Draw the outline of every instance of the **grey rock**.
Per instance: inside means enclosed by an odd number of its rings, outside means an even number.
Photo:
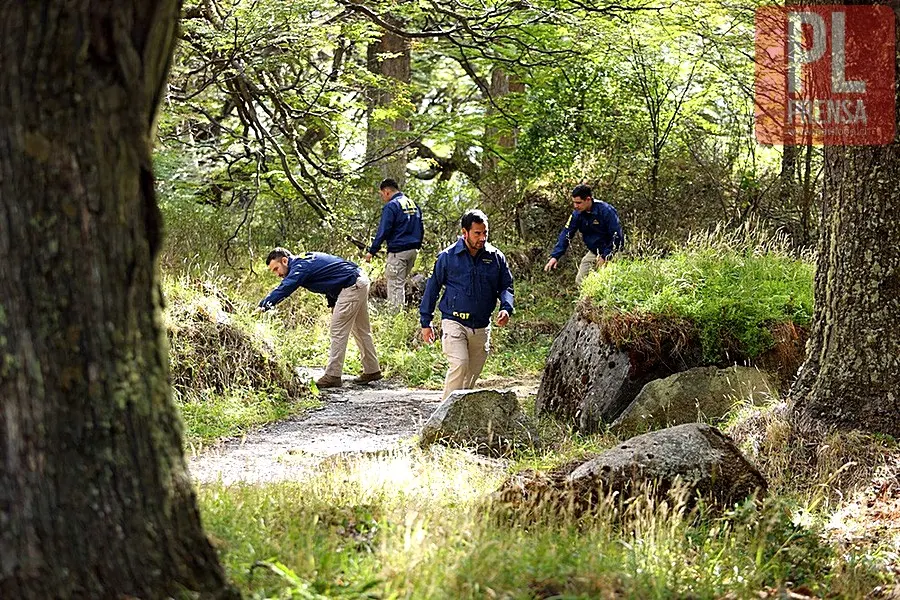
[[[767,491],[767,483],[759,470],[746,459],[730,438],[715,428],[702,423],[689,423],[637,436],[583,463],[572,471],[565,481],[570,486],[588,493],[592,490],[601,490],[606,493],[618,492],[624,498],[651,485],[656,494],[663,496],[675,486],[682,485],[689,494],[703,496],[719,505],[729,506],[755,493]]]
[[[647,382],[700,365],[699,349],[692,353],[674,353],[669,346],[662,347],[658,355],[650,356],[617,348],[604,340],[601,327],[576,311],[554,341],[541,380],[536,400],[536,413],[551,414],[571,424],[579,431],[591,432],[601,430],[616,419],[629,405]]]
[[[473,390],[457,390],[444,400],[432,414],[420,432],[420,446],[424,447],[436,443],[473,449],[479,453],[493,455],[507,455],[513,448],[524,445],[538,445],[538,437],[531,423],[521,411],[515,392],[484,389]]]
[[[749,462],[731,440],[717,429],[705,424],[690,423],[638,436],[587,460],[574,461],[547,473],[531,471],[514,475],[503,484],[494,497],[515,513],[531,516],[549,511],[554,515],[563,511],[574,516],[589,510],[613,495],[616,501],[624,502],[636,496],[660,499],[682,494],[689,504],[701,496],[714,507],[728,507],[755,493],[761,495],[767,492],[767,483],[756,467]]]
[[[777,384],[773,383],[767,374],[755,368],[736,366],[724,369],[713,367],[698,367],[647,383],[634,400],[612,425],[612,430],[617,433],[632,435],[676,425],[704,420],[715,421],[725,416],[737,402],[750,402],[758,405],[776,394]]]

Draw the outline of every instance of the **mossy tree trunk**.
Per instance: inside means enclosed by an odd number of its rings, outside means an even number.
[[[409,130],[409,122],[403,114],[403,110],[395,100],[404,93],[400,88],[408,85],[411,80],[411,50],[409,40],[393,32],[385,30],[379,39],[369,43],[367,50],[367,64],[370,71],[385,78],[384,87],[371,90],[369,97],[367,135],[367,159],[376,161],[381,178],[394,178],[402,188],[405,184],[408,153],[405,147],[408,141],[403,137]],[[383,120],[378,118],[375,112],[380,109],[392,109],[398,112],[393,118]]]
[[[518,129],[510,123],[505,115],[498,114],[497,104],[506,105],[509,111],[507,99],[512,94],[522,94],[525,90],[525,85],[516,75],[511,75],[501,68],[497,67],[492,70],[489,90],[491,97],[488,103],[485,116],[485,128],[482,145],[481,178],[477,184],[481,193],[482,204],[491,207],[501,207],[512,205],[518,198],[517,182],[514,172],[501,162],[501,157],[506,158],[515,150],[517,143]]]
[[[826,149],[824,212],[821,227],[815,289],[815,311],[807,358],[791,393],[797,412],[803,421],[867,430],[900,436],[900,242],[900,143],[895,142],[887,147],[831,147]]]
[[[232,596],[214,550],[204,535],[182,452],[180,427],[169,389],[167,349],[161,319],[157,264],[161,227],[151,167],[152,122],[162,92],[176,35],[180,0],[61,1],[0,3],[0,292],[0,598],[155,598]]]

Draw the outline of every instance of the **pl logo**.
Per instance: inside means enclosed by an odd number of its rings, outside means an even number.
[[[764,7],[756,11],[756,74],[755,97],[757,141],[764,144],[869,145],[889,144],[894,139],[895,123],[894,75],[895,44],[893,11],[886,6],[831,6]]]

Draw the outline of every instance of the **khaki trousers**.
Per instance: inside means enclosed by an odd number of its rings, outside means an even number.
[[[589,273],[597,267],[599,257],[598,254],[589,250],[581,259],[575,281],[577,286],[580,286],[582,281],[587,275]]]
[[[333,309],[330,327],[330,349],[328,362],[325,369],[325,374],[341,378],[348,340],[351,332],[359,349],[364,373],[374,373],[380,371],[372,336],[367,304],[370,281],[365,275],[360,275],[355,284],[342,290]]]
[[[446,377],[442,399],[446,399],[453,391],[460,389],[471,389],[481,373],[489,351],[490,337],[490,326],[478,329],[469,328],[453,320],[443,319],[441,323],[442,331],[442,344],[443,352],[450,364]]]
[[[405,286],[406,280],[412,270],[418,254],[417,248],[403,251],[394,253],[388,252],[386,262],[385,274],[387,285],[387,297],[389,304],[397,308],[402,308],[406,303]]]

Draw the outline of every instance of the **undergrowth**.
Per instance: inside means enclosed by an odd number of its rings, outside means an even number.
[[[810,324],[813,304],[813,268],[811,263],[774,250],[741,249],[733,250],[707,244],[690,246],[661,259],[617,259],[585,279],[581,292],[586,299],[585,312],[602,326],[612,341],[618,344],[640,344],[650,336],[683,339],[686,346],[694,339],[700,344],[705,362],[716,363],[734,357],[756,358],[774,345],[773,329],[788,323],[804,328]]]
[[[879,544],[851,547],[831,543],[826,534],[830,514],[818,503],[788,495],[773,496],[760,503],[749,500],[723,513],[709,513],[677,504],[636,501],[625,518],[603,509],[575,520],[563,514],[530,524],[507,522],[485,501],[508,474],[503,465],[451,450],[420,451],[409,447],[386,455],[334,459],[305,482],[263,485],[203,486],[199,494],[205,525],[213,534],[229,574],[248,597],[359,598],[761,598],[765,589],[791,588],[821,597],[860,598],[890,578],[883,572],[887,549]]]

